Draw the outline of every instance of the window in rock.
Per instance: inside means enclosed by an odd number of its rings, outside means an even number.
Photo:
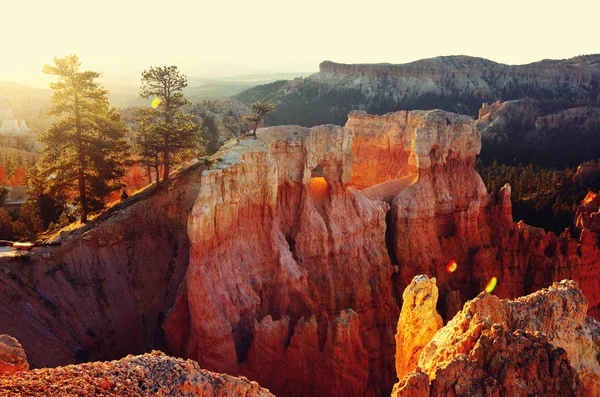
[[[311,174],[310,189],[310,193],[313,200],[317,206],[317,209],[322,209],[327,201],[328,193],[328,183],[324,177],[324,168],[322,164],[320,164],[312,170]]]

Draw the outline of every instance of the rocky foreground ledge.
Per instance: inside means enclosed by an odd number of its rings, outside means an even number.
[[[598,360],[600,349],[600,322],[586,316],[587,302],[577,284],[569,279],[554,283],[551,287],[514,300],[502,299],[485,292],[465,304],[463,309],[445,326],[432,335],[431,331],[440,321],[435,309],[438,295],[435,279],[417,275],[405,291],[403,308],[398,326],[396,364],[400,381],[394,387],[392,397],[410,396],[600,396],[600,367]],[[428,338],[429,342],[423,346],[423,340]]]
[[[153,351],[152,353],[136,356],[131,355],[119,360],[107,362],[96,362],[53,368],[47,368],[18,372],[0,377],[0,396],[59,396],[63,397],[88,396],[198,396],[223,397],[235,396],[244,397],[264,397],[273,396],[269,391],[260,387],[256,382],[252,382],[243,377],[236,377],[215,373],[201,369],[196,362],[170,357],[159,351]]]

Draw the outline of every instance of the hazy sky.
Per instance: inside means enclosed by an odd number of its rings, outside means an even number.
[[[434,56],[460,54],[484,57],[498,62],[520,64],[547,58],[566,58],[578,55],[600,52],[599,0],[505,0],[501,1],[441,0],[352,1],[307,0],[300,2],[277,0],[210,1],[204,0],[0,0],[1,27],[3,34],[0,67],[0,81],[15,81],[44,86],[41,67],[55,56],[78,54],[85,67],[104,73],[106,79],[137,79],[141,70],[151,65],[176,64],[189,76],[223,76],[253,72],[317,71],[319,62],[326,60],[349,63],[365,63],[382,62],[401,63]]]

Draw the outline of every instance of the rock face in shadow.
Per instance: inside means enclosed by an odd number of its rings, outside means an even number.
[[[158,351],[154,351],[150,354],[135,356],[130,355],[120,360],[108,362],[95,362],[55,368],[46,368],[17,373],[11,376],[0,376],[0,395],[51,396],[71,397],[104,395],[111,396],[173,396],[190,397],[194,396],[215,397],[237,396],[242,397],[265,397],[274,396],[267,390],[262,388],[256,383],[245,379],[203,370],[194,361],[172,358]]]
[[[121,206],[85,227],[69,232],[57,239],[63,245],[53,247],[37,248],[31,253],[9,258],[0,258],[0,317],[1,331],[17,337],[28,354],[29,362],[33,368],[50,367],[91,360],[117,359],[131,353],[139,354],[157,348],[165,349],[165,340],[161,325],[168,311],[173,305],[188,265],[190,244],[187,232],[187,219],[199,190],[202,166],[198,164],[174,179],[169,190],[142,193],[142,197],[132,197],[127,205]]]
[[[502,103],[498,101],[489,105],[484,103],[479,112],[477,127],[482,133],[484,150],[481,157],[483,161],[489,164],[495,160],[505,164],[535,164],[545,168],[557,168],[576,167],[582,162],[597,159],[600,155],[600,144],[596,138],[600,131],[600,107],[574,105],[563,108],[556,103],[547,103],[526,98]]]
[[[475,299],[466,303],[463,309],[444,327],[437,332],[423,349],[418,360],[418,366],[395,385],[392,396],[450,396],[466,394],[473,396],[507,395],[514,396],[541,395],[580,396],[595,396],[600,394],[600,366],[597,357],[600,352],[600,323],[586,315],[587,301],[575,282],[564,280],[559,283],[554,283],[551,287],[513,301],[503,300],[484,292]]]

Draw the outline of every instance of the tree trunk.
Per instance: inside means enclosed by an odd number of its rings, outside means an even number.
[[[152,170],[150,166],[148,165],[146,165],[146,171],[148,176],[149,184],[152,184]]]
[[[168,182],[169,178],[169,165],[170,167],[169,153],[166,151],[165,150],[164,157],[164,165],[163,182]]]
[[[77,139],[79,163],[78,180],[79,193],[79,197],[81,216],[80,223],[87,223],[87,219],[88,213],[85,180],[85,169],[86,165],[85,160],[85,155],[83,151],[83,141],[81,129],[81,118],[79,106],[79,102],[77,97],[75,97],[75,104]]]

